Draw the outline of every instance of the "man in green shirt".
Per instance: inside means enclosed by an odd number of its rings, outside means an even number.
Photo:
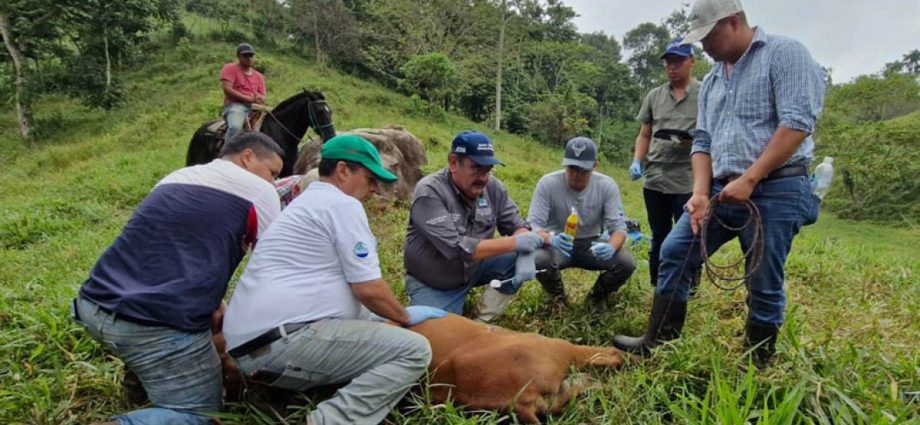
[[[671,41],[661,58],[669,81],[651,90],[645,98],[637,116],[642,125],[636,141],[634,159],[629,171],[633,181],[645,176],[644,198],[652,234],[651,247],[649,253],[649,267],[650,281],[653,287],[657,286],[660,248],[663,242],[683,212],[683,207],[690,198],[693,182],[691,166],[691,153],[692,139],[687,132],[695,128],[696,122],[700,84],[691,74],[695,62],[692,45],[682,45],[682,37]],[[694,288],[699,280],[698,274],[694,281]]]

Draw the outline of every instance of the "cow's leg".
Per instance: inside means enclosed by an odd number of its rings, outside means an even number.
[[[603,367],[620,367],[624,362],[623,353],[615,348],[603,347],[593,347],[589,346],[573,345],[573,349],[574,359],[573,363],[578,369],[586,366]]]

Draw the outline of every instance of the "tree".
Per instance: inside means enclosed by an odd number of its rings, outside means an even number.
[[[20,132],[23,137],[28,139],[30,137],[32,116],[31,107],[31,103],[28,92],[28,86],[30,78],[28,66],[25,62],[26,59],[15,43],[13,37],[12,27],[6,14],[0,11],[0,33],[14,66],[16,75],[15,83],[17,118],[20,128]]]
[[[501,128],[502,94],[502,77],[504,61],[504,55],[505,35],[507,24],[510,18],[510,12],[507,7],[507,0],[501,0],[500,9],[501,14],[499,36],[497,51],[498,57],[496,69],[495,86],[495,97],[494,124],[493,129],[497,131]]]
[[[602,64],[608,62],[620,62],[622,58],[620,43],[613,37],[608,35],[603,32],[593,32],[595,33],[583,34],[580,35],[580,42],[585,45],[592,47],[594,50],[591,55],[590,60],[596,64]]]
[[[38,60],[59,54],[65,49],[60,44],[71,28],[69,24],[79,9],[70,3],[47,0],[6,0],[0,3],[0,32],[7,52],[13,64],[16,77],[14,81],[17,118],[20,128],[20,134],[27,140],[32,133],[32,66]]]
[[[124,101],[120,85],[114,78],[114,58],[129,58],[137,47],[147,41],[147,35],[162,24],[170,23],[177,19],[175,0],[80,0],[79,5],[79,19],[72,22],[75,28],[73,42],[77,47],[77,57],[67,57],[71,70],[65,79],[72,94],[80,98],[86,106],[110,109]]]
[[[311,46],[319,62],[323,63],[330,58],[339,63],[356,63],[361,61],[363,57],[360,44],[361,35],[358,23],[350,9],[340,0],[290,0],[289,4],[293,25],[292,31],[298,44],[304,47]],[[330,29],[331,24],[335,29]]]
[[[447,56],[439,52],[420,55],[414,57],[401,67],[401,71],[405,77],[403,83],[410,93],[415,94],[432,103],[444,107],[451,94],[455,93],[457,82],[457,71]]]
[[[530,133],[539,140],[557,146],[562,145],[569,139],[578,135],[588,134],[590,130],[590,123],[588,116],[596,107],[594,101],[589,97],[574,90],[568,90],[562,93],[545,95],[543,99],[530,105],[529,112],[529,121]]]
[[[688,9],[690,5],[687,3],[683,3],[680,8],[674,11],[662,21],[662,25],[667,29],[670,34],[671,38],[683,37],[685,35],[689,32],[690,22]]]
[[[623,45],[631,51],[628,63],[643,90],[648,90],[664,81],[664,72],[661,65],[660,56],[665,49],[670,37],[668,30],[664,26],[646,22],[625,33]]]
[[[477,11],[479,7],[492,9],[494,5],[477,3],[471,6],[469,2],[462,0],[379,0],[368,4],[365,10],[365,18],[360,24],[364,57],[363,65],[378,75],[397,83],[399,68],[415,55],[440,52],[453,60],[475,54],[481,54],[494,48],[494,35],[497,13],[484,14]]]
[[[544,35],[543,40],[557,42],[568,42],[577,40],[577,29],[572,19],[578,16],[576,12],[570,7],[565,5],[559,0],[548,0],[544,13],[545,18],[544,23]]]
[[[884,73],[901,73],[916,76],[920,76],[920,50],[915,49],[915,50],[903,55],[901,60],[894,61],[886,64],[885,67]]]

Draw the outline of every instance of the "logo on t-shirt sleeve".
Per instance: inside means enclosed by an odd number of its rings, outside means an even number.
[[[367,258],[369,254],[369,250],[366,244],[362,242],[357,242],[354,247],[354,253],[357,258],[362,259]]]

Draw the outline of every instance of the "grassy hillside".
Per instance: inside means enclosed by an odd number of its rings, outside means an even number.
[[[0,113],[0,157],[4,164],[0,182],[0,423],[82,424],[128,410],[117,384],[122,367],[69,319],[67,306],[98,256],[114,238],[135,207],[158,179],[183,165],[187,143],[198,124],[217,115],[221,99],[216,76],[222,64],[231,59],[232,45],[198,39],[179,48],[150,52],[150,62],[126,76],[129,104],[108,114],[87,110],[67,99],[44,98],[34,106],[43,131],[35,149],[18,140],[12,110]],[[746,310],[743,290],[727,294],[706,283],[691,304],[685,337],[647,361],[617,371],[592,371],[596,386],[550,423],[734,423],[749,422],[782,423],[916,423],[920,408],[920,263],[915,255],[920,231],[849,223],[826,215],[797,238],[788,266],[789,309],[774,365],[753,376],[744,375],[740,339]],[[409,100],[365,81],[317,67],[298,58],[261,49],[258,58],[265,68],[270,101],[277,102],[307,86],[326,92],[338,130],[400,123],[426,143],[430,172],[443,165],[452,135],[464,129],[487,130],[482,126],[450,115],[444,122],[406,113],[414,108]],[[559,315],[544,308],[538,283],[530,282],[501,324],[513,329],[538,332],[582,343],[608,345],[616,333],[638,334],[645,326],[650,298],[646,267],[641,266],[606,315],[591,315],[577,304]],[[561,153],[520,137],[494,132],[498,155],[509,165],[495,170],[524,211],[539,175],[558,168]],[[369,206],[373,229],[380,240],[385,279],[402,295],[402,244],[407,216],[405,204],[382,205]],[[393,423],[490,423],[504,416],[492,413],[459,413],[451,406],[433,406],[421,399],[411,403],[416,409],[392,416]],[[624,164],[603,164],[601,170],[619,181],[629,215],[644,220],[640,183],[628,182]],[[593,282],[592,273],[566,272],[575,302],[579,302]],[[233,423],[270,423],[271,419],[244,406],[235,406],[227,418]],[[734,242],[716,260],[737,256]],[[632,248],[639,259],[646,258],[647,245]]]

